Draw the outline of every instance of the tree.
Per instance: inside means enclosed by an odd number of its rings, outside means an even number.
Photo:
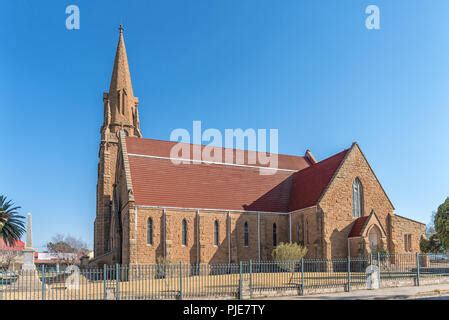
[[[449,248],[449,197],[439,206],[434,218],[434,222],[435,230],[439,240],[441,241],[441,245],[444,251]]]
[[[421,252],[426,253],[439,253],[443,251],[445,251],[444,250],[441,244],[441,241],[436,233],[431,235],[427,238],[422,237],[420,241],[420,248]]]
[[[303,258],[307,253],[307,248],[296,243],[280,243],[272,252],[273,259],[275,260],[280,268],[288,271],[292,273],[289,281],[290,283],[292,279],[294,274],[295,267],[297,262]]]
[[[7,200],[6,196],[0,195],[0,237],[10,246],[14,246],[15,242],[21,238],[25,231],[25,225],[23,216],[19,215],[18,211],[21,207],[15,205],[11,200]]]
[[[421,237],[420,242],[420,251],[424,253],[439,253],[443,251],[444,251],[441,241],[438,234],[436,233],[435,228],[435,219],[437,214],[436,210],[432,212],[431,220],[427,226],[426,227],[426,235],[425,237]]]
[[[82,240],[74,237],[70,235],[65,236],[61,234],[56,234],[46,245],[48,252],[55,255],[58,259],[64,262],[70,263],[74,263],[78,261],[80,257],[88,254],[89,250],[87,244]]]
[[[17,257],[18,259],[19,255],[17,251],[9,250],[4,250],[0,251],[0,269],[6,270],[10,269],[11,265],[17,262]]]

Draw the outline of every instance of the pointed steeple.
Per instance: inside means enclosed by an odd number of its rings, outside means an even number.
[[[128,96],[131,97],[133,96],[133,92],[132,87],[131,78],[128,61],[125,44],[122,25],[120,23],[119,32],[119,39],[116,52],[113,71],[111,79],[110,87],[109,92],[111,94],[118,91],[122,89],[126,90]]]
[[[112,75],[108,95],[107,93],[105,109],[107,108],[110,110],[104,110],[110,113],[109,125],[111,126],[111,132],[117,132],[118,130],[125,129],[129,135],[137,136],[141,137],[140,129],[136,124],[136,118],[138,115],[137,104],[138,106],[138,98],[134,97],[128,60],[126,50],[123,31],[123,27],[120,23],[119,32],[119,38],[117,46]]]

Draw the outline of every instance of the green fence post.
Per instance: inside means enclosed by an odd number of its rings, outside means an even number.
[[[243,273],[242,269],[243,265],[242,261],[240,261],[239,268],[239,300],[242,300],[243,296],[243,277],[242,273]]]
[[[417,286],[420,286],[420,268],[419,253],[416,253],[416,259],[417,275]]]
[[[119,294],[119,286],[120,270],[120,265],[118,264],[116,264],[116,291],[115,289],[116,296],[116,300],[119,300],[120,299]]]
[[[249,282],[250,298],[252,298],[252,260],[250,260],[249,263],[249,269],[250,275]]]
[[[42,273],[41,271],[42,275],[41,275],[42,277],[42,300],[45,300],[45,265],[42,265]]]
[[[347,261],[347,291],[349,292],[351,289],[351,262],[350,257],[348,254]]]
[[[179,283],[180,289],[179,296],[179,300],[183,300],[183,292],[182,275],[182,262],[180,262],[179,267],[180,268],[179,271]]]
[[[303,295],[304,295],[304,283],[305,285],[304,276],[304,258],[302,258],[301,261],[301,283],[300,294]]]
[[[103,266],[103,287],[104,293],[103,297],[105,301],[107,298],[107,268],[105,263]]]

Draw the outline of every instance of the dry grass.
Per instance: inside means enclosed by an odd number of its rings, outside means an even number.
[[[174,276],[161,279],[143,278],[119,282],[118,292],[120,299],[176,299],[179,294],[179,289],[182,281],[183,293],[184,297],[224,296],[229,297],[236,296],[239,286],[240,274],[227,274],[223,275],[213,275],[183,276],[181,282],[179,277]],[[46,285],[45,300],[81,300],[114,299],[118,283],[114,280],[100,280],[92,281],[81,275],[79,290],[68,290],[63,282]],[[267,290],[279,288],[298,288],[301,283],[301,273],[252,273],[252,290]],[[347,281],[347,272],[320,273],[316,272],[304,273],[304,283],[306,287],[344,285]],[[18,290],[8,286],[0,286],[0,299],[9,300],[43,300],[42,287],[30,288],[26,291]],[[351,273],[353,279],[364,279],[365,273]],[[244,273],[242,278],[246,286],[250,280],[250,273]]]

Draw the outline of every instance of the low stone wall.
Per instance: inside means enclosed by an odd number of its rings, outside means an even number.
[[[435,277],[429,278],[425,277],[421,277],[419,281],[420,283],[420,285],[427,285],[438,284],[442,284],[449,283],[449,276],[444,276],[442,277]]]
[[[381,279],[380,286],[380,288],[388,288],[399,287],[412,286],[416,286],[417,284],[416,278],[414,277],[412,278],[392,279]]]
[[[287,290],[279,290],[257,291],[253,291],[252,298],[266,298],[273,297],[298,296],[301,294],[299,289],[291,289]],[[403,279],[395,279],[381,280],[380,289],[385,288],[398,287],[417,286],[417,278],[405,278]],[[304,296],[316,295],[317,294],[347,292],[347,285],[341,285],[341,286],[322,288],[305,288],[304,292]],[[441,277],[433,277],[431,278],[421,277],[419,281],[420,286],[430,285],[437,284],[449,283],[449,276],[445,276]],[[351,284],[351,291],[366,290],[367,288],[365,284]]]
[[[274,297],[293,296],[297,296],[301,295],[300,289],[299,288],[297,289],[277,290],[276,289],[272,290],[255,290],[251,293],[252,298],[263,298]]]

